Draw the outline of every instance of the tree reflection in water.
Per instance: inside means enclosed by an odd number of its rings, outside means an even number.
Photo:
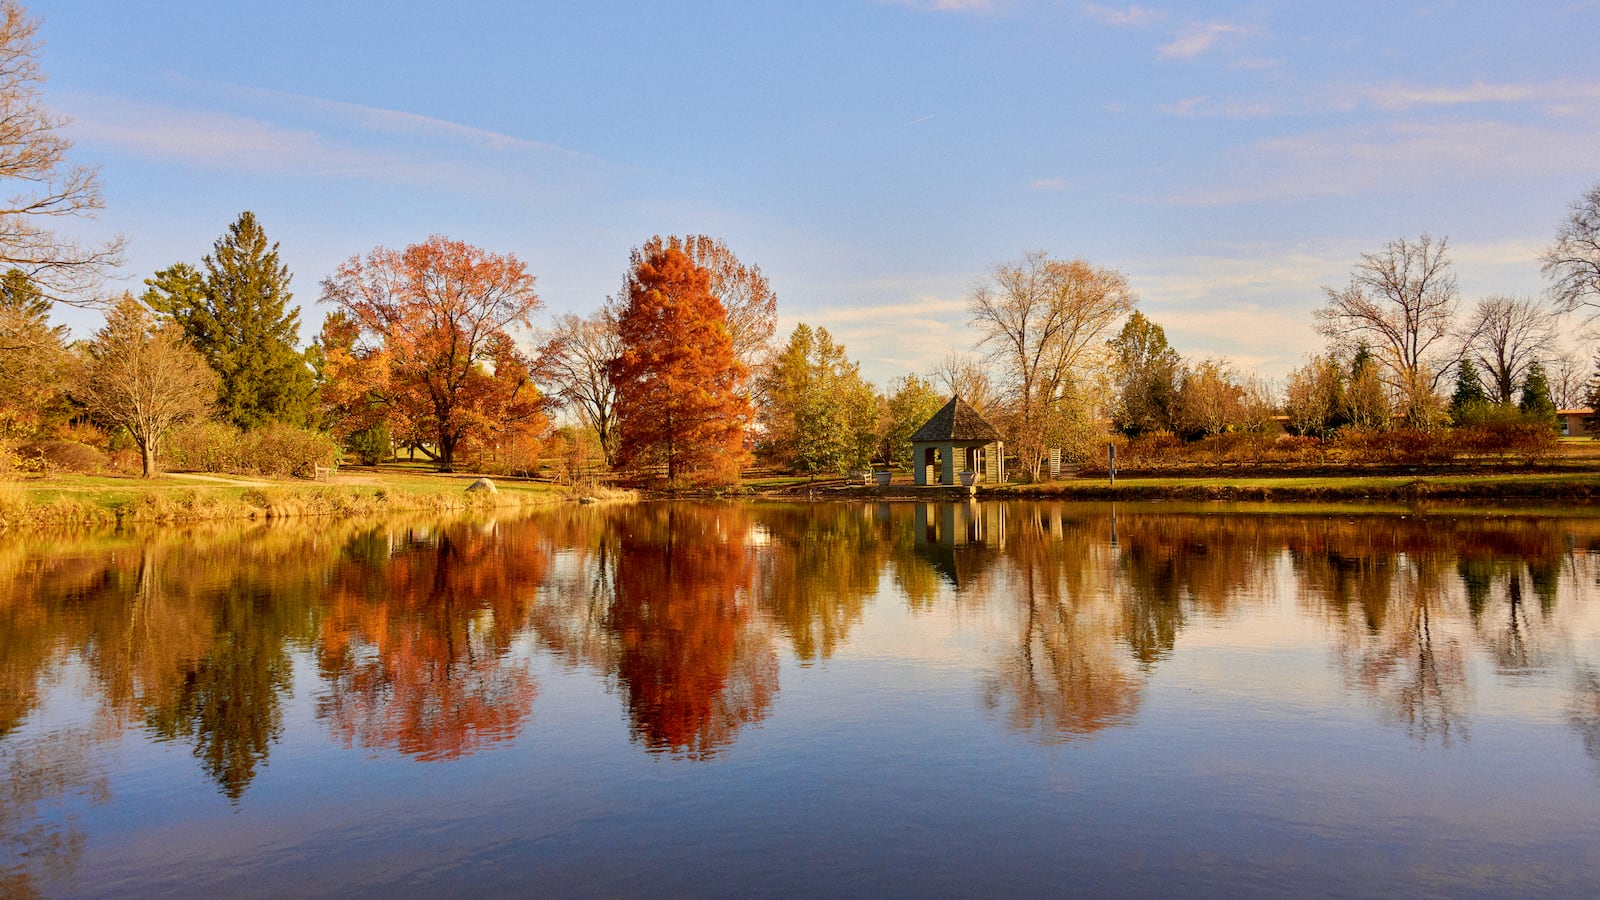
[[[64,809],[72,798],[83,798],[98,806],[110,801],[109,780],[94,760],[95,746],[106,738],[92,727],[59,730],[35,739],[0,741],[0,897],[27,898],[49,896],[51,886],[69,884],[88,839],[74,815]]]
[[[371,531],[353,540],[331,575],[322,613],[317,659],[326,686],[316,712],[348,747],[389,748],[421,760],[453,759],[471,753],[485,744],[514,737],[529,715],[538,689],[526,662],[507,658],[512,640],[526,624],[529,604],[545,577],[549,556],[533,523],[525,520],[512,523],[456,523],[445,526]]]
[[[490,522],[422,517],[385,523],[239,527],[0,544],[0,751],[10,755],[0,834],[26,834],[49,797],[34,790],[22,761],[50,753],[24,728],[61,672],[70,665],[93,690],[100,736],[132,728],[187,746],[221,793],[237,802],[260,775],[283,729],[295,658],[315,662],[317,714],[339,743],[446,761],[516,737],[531,719],[538,685],[517,640],[525,635],[558,661],[599,671],[619,696],[634,740],[647,750],[694,760],[715,756],[774,709],[780,644],[802,665],[822,664],[853,642],[876,601],[893,595],[918,618],[952,612],[990,643],[977,689],[998,720],[1038,741],[1078,741],[1135,719],[1148,681],[1181,646],[1187,628],[1249,612],[1249,604],[1275,604],[1324,624],[1337,676],[1415,740],[1453,742],[1470,734],[1473,658],[1486,659],[1496,680],[1573,672],[1569,723],[1596,756],[1600,678],[1566,638],[1585,606],[1563,597],[1588,588],[1600,524],[1526,516],[1309,514],[1216,514],[1194,509],[1043,503],[1003,504],[668,504],[567,508]]]
[[[749,511],[738,505],[699,507],[665,504],[646,504],[617,514],[616,592],[605,621],[617,647],[614,674],[626,703],[635,739],[651,750],[705,760],[732,741],[740,727],[766,717],[777,689],[777,659],[770,634],[751,605],[752,555],[746,545],[750,532]]]

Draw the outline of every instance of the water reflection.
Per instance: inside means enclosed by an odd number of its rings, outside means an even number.
[[[532,522],[489,522],[365,532],[353,538],[330,572],[318,617],[317,664],[326,688],[317,701],[317,714],[346,746],[389,748],[421,760],[454,759],[488,744],[514,737],[530,714],[538,688],[526,662],[509,658],[510,643],[524,626],[532,600],[548,569],[549,554]]]
[[[766,717],[777,689],[777,659],[768,630],[752,608],[753,554],[746,548],[751,529],[747,508],[732,505],[703,509],[665,504],[634,506],[619,516],[614,595],[605,623],[616,648],[613,671],[627,706],[635,737],[647,748],[704,760],[732,741],[740,727]]]
[[[455,759],[514,739],[532,723],[539,690],[532,652],[603,676],[640,748],[696,761],[717,755],[778,709],[780,658],[821,666],[853,643],[876,603],[902,603],[915,618],[956,613],[986,661],[973,686],[996,722],[1040,742],[1078,741],[1137,721],[1151,680],[1181,647],[1192,624],[1253,621],[1278,610],[1321,624],[1339,682],[1371,703],[1379,718],[1421,742],[1455,743],[1471,736],[1476,690],[1473,659],[1486,660],[1489,677],[1516,682],[1562,672],[1574,688],[1568,718],[1593,753],[1596,660],[1576,657],[1571,635],[1585,613],[1565,597],[1591,589],[1600,522],[1527,516],[1229,513],[1173,507],[967,504],[664,504],[566,509],[494,520],[456,519],[234,528],[0,545],[0,748],[26,727],[64,668],[80,670],[112,735],[128,730],[185,745],[224,796],[241,799],[269,762],[297,687],[314,698],[316,719],[337,744],[429,761]],[[296,659],[306,659],[316,684],[295,686]]]

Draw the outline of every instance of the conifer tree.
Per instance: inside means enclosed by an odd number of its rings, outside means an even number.
[[[23,436],[47,429],[53,420],[65,417],[62,400],[68,368],[65,326],[51,326],[49,322],[50,300],[22,270],[13,267],[0,276],[0,435]]]
[[[1550,423],[1553,427],[1556,423],[1556,409],[1552,399],[1548,380],[1540,363],[1535,360],[1529,367],[1521,388],[1519,407],[1524,416],[1537,421]]]
[[[218,413],[244,429],[275,420],[304,425],[309,414],[312,380],[303,355],[296,349],[299,310],[288,308],[290,273],[278,258],[278,244],[270,244],[252,212],[246,210],[214,244],[213,253],[204,257],[201,271],[180,262],[147,280],[146,303],[180,325],[186,337],[219,375]]]
[[[1476,367],[1471,360],[1463,359],[1458,366],[1456,383],[1449,409],[1451,420],[1454,424],[1462,425],[1483,412],[1489,404],[1489,397],[1479,377]]]
[[[619,459],[624,464],[665,464],[668,480],[683,478],[702,483],[735,482],[744,459],[743,435],[751,410],[744,393],[747,370],[736,358],[722,303],[710,292],[710,274],[692,260],[677,237],[635,250],[617,323],[622,352],[608,369],[616,389],[620,436]]]
[[[1391,409],[1378,370],[1378,363],[1367,344],[1359,344],[1351,360],[1349,381],[1345,391],[1345,423],[1361,430],[1383,430],[1390,426]]]
[[[1584,418],[1584,426],[1593,439],[1600,440],[1600,352],[1594,358],[1595,367],[1585,388],[1584,403],[1590,410],[1590,414]]]

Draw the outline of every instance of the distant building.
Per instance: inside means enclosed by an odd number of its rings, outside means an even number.
[[[1557,416],[1560,424],[1561,432],[1564,436],[1591,436],[1592,432],[1585,421],[1594,415],[1594,410],[1590,408],[1558,409]]]
[[[974,482],[1005,482],[1003,443],[997,430],[957,395],[912,435],[912,463],[915,485],[952,485],[957,483],[958,473],[973,473]]]

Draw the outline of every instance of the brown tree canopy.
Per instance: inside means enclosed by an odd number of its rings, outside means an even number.
[[[676,237],[663,242],[657,239],[636,251],[617,325],[622,351],[607,370],[616,389],[620,436],[619,458],[624,464],[665,465],[668,480],[683,478],[698,483],[725,483],[735,481],[747,455],[742,439],[752,411],[744,392],[748,369],[736,359],[722,304],[710,292],[710,273],[695,264]]]
[[[1111,328],[1135,308],[1137,298],[1122,273],[1077,259],[1066,261],[1052,259],[1042,251],[1034,251],[1015,262],[996,265],[988,278],[974,289],[969,299],[969,310],[980,333],[979,343],[1003,372],[1008,440],[1017,450],[1021,464],[1037,479],[1050,440],[1060,437],[1067,422],[1089,418],[1082,406],[1093,358]]]
[[[38,22],[15,0],[0,1],[0,179],[18,190],[0,200],[0,268],[16,267],[28,276],[51,299],[68,303],[85,302],[87,292],[106,272],[121,263],[122,239],[98,246],[87,246],[57,234],[53,224],[62,217],[91,216],[103,206],[96,170],[67,164],[66,155],[73,143],[59,133],[66,120],[49,112],[40,101],[40,86],[44,79],[36,59]]]
[[[1454,326],[1459,297],[1445,239],[1436,240],[1424,233],[1418,240],[1396,239],[1376,253],[1363,254],[1345,290],[1324,289],[1329,303],[1316,312],[1318,330],[1344,351],[1364,342],[1371,344],[1385,369],[1385,380],[1405,405],[1408,419],[1421,425],[1440,382],[1460,354],[1460,345],[1455,337]]]
[[[1593,308],[1600,307],[1600,184],[1596,184],[1577,201],[1558,231],[1556,241],[1544,255],[1542,271],[1552,282],[1551,293],[1558,306],[1566,312],[1583,305]]]
[[[722,304],[735,358],[748,369],[753,370],[761,360],[776,329],[776,296],[759,266],[742,264],[724,241],[693,233],[683,238],[655,236],[633,253],[634,266],[643,258],[661,251],[670,245],[677,245],[695,265],[705,270],[709,277],[709,292]]]
[[[160,442],[176,427],[207,415],[216,396],[216,376],[202,357],[188,345],[176,326],[157,327],[151,312],[130,294],[124,293],[110,310],[105,325],[86,346],[87,356],[72,393],[92,416],[109,425],[125,427],[142,452],[144,477],[156,474]]]
[[[344,403],[359,395],[369,408],[383,409],[394,428],[422,444],[444,471],[452,471],[456,449],[467,439],[491,443],[515,431],[545,428],[544,399],[532,381],[533,361],[515,344],[510,329],[531,326],[530,316],[542,305],[525,265],[514,256],[496,254],[437,235],[400,251],[378,247],[364,257],[354,256],[323,282],[323,298],[348,315],[342,334],[324,336],[345,347],[325,347],[324,376]]]
[[[617,449],[616,392],[609,375],[608,366],[621,352],[616,311],[609,302],[600,310],[586,319],[570,313],[558,317],[542,350],[547,381],[563,401],[576,405],[598,441],[607,465],[615,465]]]

